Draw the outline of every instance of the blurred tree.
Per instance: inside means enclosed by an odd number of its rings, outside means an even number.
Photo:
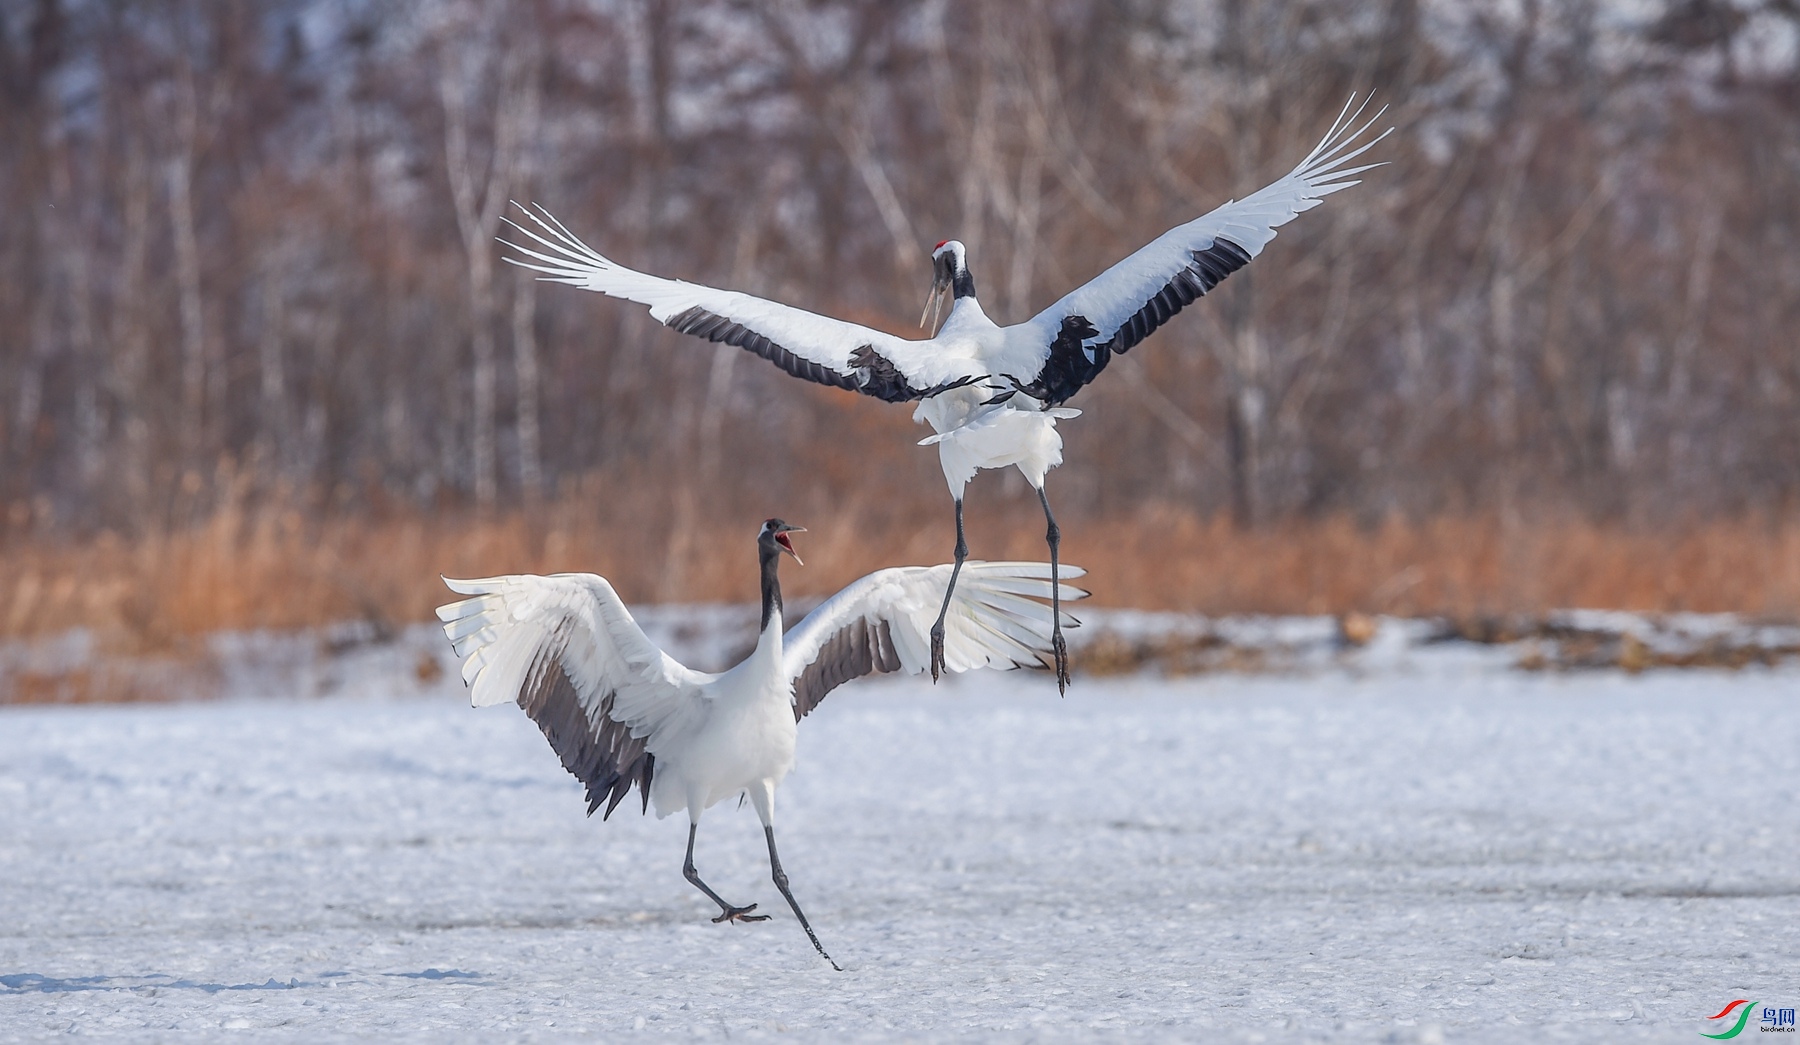
[[[185,523],[230,496],[312,496],[321,507],[503,503],[600,475],[679,535],[707,512],[773,513],[780,505],[863,505],[935,519],[932,461],[878,405],[803,387],[757,361],[682,341],[631,310],[498,269],[498,220],[508,199],[539,199],[595,246],[627,263],[906,330],[928,279],[926,251],[939,238],[962,238],[997,318],[1021,319],[1171,226],[1281,174],[1308,150],[1352,90],[1379,89],[1401,131],[1381,147],[1389,165],[1284,230],[1254,273],[1238,274],[1083,394],[1064,480],[1069,517],[1172,506],[1260,527],[1302,514],[1489,511],[1514,519],[1551,507],[1647,524],[1800,505],[1800,350],[1790,332],[1800,317],[1800,98],[1793,2],[1529,0],[1513,5],[1211,0],[956,1],[535,0],[499,6],[456,0],[35,2],[0,7],[0,189],[11,202],[0,244],[0,496],[11,524],[151,529]]]

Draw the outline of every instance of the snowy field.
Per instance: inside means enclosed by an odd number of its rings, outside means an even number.
[[[686,824],[620,813],[593,820],[535,728],[513,708],[468,709],[453,676],[426,682],[404,698],[256,699],[178,705],[0,709],[0,1041],[74,1034],[174,1040],[697,1038],[755,1040],[1691,1041],[1726,1001],[1800,996],[1800,672],[1778,671],[1531,674],[1475,660],[1380,671],[1322,670],[1304,676],[1082,679],[1062,701],[1043,674],[862,682],[837,692],[801,728],[800,767],[778,796],[783,856],[797,895],[845,972],[835,974],[813,951],[770,883],[754,813],[721,804],[701,827],[698,866],[733,902],[757,901],[775,920],[751,927],[710,924],[715,909],[679,875]]]

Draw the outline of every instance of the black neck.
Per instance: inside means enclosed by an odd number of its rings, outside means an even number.
[[[759,632],[766,631],[770,624],[772,617],[780,613],[782,605],[778,576],[778,567],[781,551],[770,541],[766,543],[759,542],[759,553],[761,572],[762,611]]]
[[[966,297],[972,298],[976,295],[975,285],[971,274],[965,267],[956,272],[953,281],[953,288],[954,298],[959,300]]]

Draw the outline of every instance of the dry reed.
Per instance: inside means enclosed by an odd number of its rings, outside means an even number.
[[[226,507],[191,529],[127,540],[108,534],[76,540],[13,537],[6,542],[0,581],[0,637],[30,637],[78,627],[92,629],[107,650],[141,653],[173,650],[218,629],[289,629],[362,619],[382,630],[431,619],[431,608],[448,597],[437,576],[577,570],[605,573],[628,601],[747,601],[754,595],[753,521],[707,518],[674,528],[668,510],[611,508],[602,498],[581,494],[501,518],[459,513],[317,517],[295,510]],[[1800,618],[1800,524],[1717,520],[1673,532],[1641,532],[1569,518],[1511,527],[1488,518],[1451,518],[1363,526],[1343,517],[1287,523],[1252,532],[1171,509],[1148,509],[1132,516],[1065,523],[1065,559],[1088,567],[1096,604],[1199,612],[1469,614],[1535,613],[1570,606],[1648,611],[1735,611],[1767,618]],[[851,504],[827,507],[802,520],[813,528],[801,546],[809,565],[786,575],[794,597],[820,596],[877,565],[943,561],[949,520],[887,514],[878,506]],[[1038,527],[1012,525],[1033,506],[1008,503],[992,509],[972,529],[971,542],[984,557],[1043,557]]]

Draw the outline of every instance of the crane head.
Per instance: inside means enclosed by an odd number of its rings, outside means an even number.
[[[966,269],[964,245],[959,241],[947,240],[938,243],[932,254],[934,276],[927,303],[921,315],[920,326],[935,331],[937,316],[946,297],[950,295],[958,275]]]
[[[806,532],[805,528],[787,523],[779,518],[771,518],[766,520],[759,535],[759,541],[768,540],[778,549],[793,557],[800,566],[805,564],[795,549],[788,534]]]

